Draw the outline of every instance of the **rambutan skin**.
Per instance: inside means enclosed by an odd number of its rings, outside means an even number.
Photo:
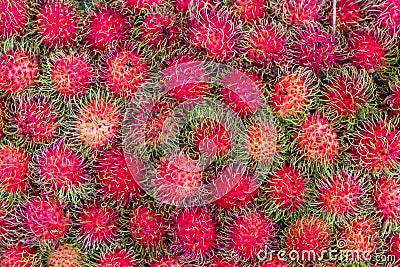
[[[230,8],[241,21],[243,21],[251,23],[255,23],[263,18],[267,13],[267,3],[269,3],[265,0],[255,0],[251,1],[247,0],[243,1],[237,0],[233,0],[230,4]]]
[[[132,267],[137,266],[135,257],[131,255],[131,253],[125,249],[119,248],[116,249],[105,253],[104,253],[101,259],[97,262],[97,266],[100,267],[112,267],[116,266],[121,267]]]
[[[29,9],[26,1],[19,0],[13,1],[6,0],[2,0],[0,3],[0,39],[4,40],[11,37],[17,37],[23,34],[26,29],[26,25],[28,21],[28,15]]]
[[[395,258],[397,264],[400,260],[400,234],[398,233],[394,233],[389,236],[387,241],[386,243],[387,249],[386,254],[389,255],[393,255]]]
[[[124,0],[126,6],[130,9],[136,12],[140,11],[141,10],[146,10],[154,8],[160,7],[166,3],[166,1],[164,0]]]
[[[46,261],[48,267],[72,267],[81,266],[83,262],[83,259],[82,255],[78,249],[72,245],[67,245],[61,244],[63,245],[60,245],[52,251],[50,253]]]
[[[26,193],[29,187],[30,183],[29,174],[30,176],[30,169],[29,165],[31,160],[31,156],[23,149],[11,145],[7,146],[0,147],[0,169],[2,170],[0,174],[0,188],[6,192],[16,194],[22,193]]]
[[[382,177],[375,181],[373,189],[373,197],[372,199],[379,216],[381,216],[384,220],[397,222],[400,217],[400,199],[399,195],[400,191],[400,182],[398,178],[384,178]]]
[[[399,21],[400,14],[399,9],[400,11],[400,1],[396,0],[383,0],[378,3],[378,8],[379,10],[378,15],[375,19],[378,25],[385,29],[388,29],[390,34],[394,36],[398,37],[400,32],[400,19]]]
[[[72,5],[65,2],[50,2],[46,3],[39,8],[36,20],[37,33],[44,44],[47,46],[59,48],[73,45],[75,43],[78,33],[78,25],[80,19],[76,11]]]
[[[0,255],[0,265],[4,267],[38,267],[37,261],[35,260],[36,254],[36,249],[19,243],[19,244],[7,246]]]
[[[357,0],[338,0],[337,3],[336,20],[338,29],[346,31],[357,27],[361,25],[363,21],[365,16],[362,9],[362,2]],[[333,14],[331,17],[331,22],[333,19]]]

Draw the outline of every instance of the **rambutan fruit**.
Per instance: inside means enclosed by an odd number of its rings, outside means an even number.
[[[364,194],[362,185],[356,175],[345,172],[341,172],[338,174],[333,174],[332,177],[327,178],[318,185],[319,189],[316,197],[318,207],[323,211],[331,214],[334,216],[342,217],[355,214],[358,210],[363,201],[362,199]]]
[[[353,145],[350,149],[353,161],[361,168],[369,172],[383,171],[383,170],[387,171],[394,167],[399,165],[400,149],[400,144],[399,140],[400,132],[392,122],[382,119],[376,122],[366,122],[362,128],[357,132],[353,142]]]
[[[396,81],[398,82],[390,83],[389,82],[390,94],[385,100],[385,101],[389,106],[391,111],[395,114],[400,114],[400,81]]]
[[[278,7],[276,9],[277,13],[282,19],[286,24],[294,26],[300,26],[307,23],[311,23],[318,22],[322,19],[323,11],[322,0],[289,0],[287,1],[277,1],[277,3],[273,3],[270,5]]]
[[[319,114],[309,115],[307,119],[300,125],[300,131],[299,131],[296,139],[298,148],[305,160],[319,164],[326,165],[333,164],[338,158],[340,150],[340,143],[337,135],[331,123],[324,117]]]
[[[209,267],[235,267],[237,266],[235,262],[231,261],[232,260],[225,259],[222,257],[217,257],[211,262],[211,266]]]
[[[20,0],[10,1],[12,0],[0,0],[0,39],[3,40],[13,37],[19,37],[25,32],[28,19],[29,8],[26,1]]]
[[[266,121],[260,121],[251,123],[248,128],[246,134],[246,149],[249,154],[250,161],[257,163],[261,166],[267,166],[271,164],[278,155],[281,149],[278,141],[279,137],[279,133],[278,129],[272,122]]]
[[[211,3],[214,1],[212,0],[173,0],[172,3],[176,12],[184,14],[189,10],[194,9],[202,9],[207,3]]]
[[[7,145],[0,148],[0,169],[2,170],[0,174],[0,190],[12,194],[26,193],[29,187],[30,183],[29,174],[30,176],[30,169],[29,165],[31,160],[30,156],[24,149],[16,147],[13,145]]]
[[[207,209],[197,208],[192,208],[190,209],[181,210],[178,214],[175,221],[175,233],[174,233],[176,249],[186,257],[195,259],[198,258],[203,258],[211,253],[216,246],[217,236],[216,223]]]
[[[74,45],[77,38],[80,19],[77,12],[72,4],[64,1],[45,2],[38,10],[35,23],[37,28],[37,33],[44,45],[55,48],[60,48]]]
[[[145,45],[151,49],[156,50],[161,48],[166,49],[171,49],[177,42],[179,40],[180,30],[177,24],[178,22],[174,15],[169,13],[165,11],[160,12],[152,13],[147,14],[143,19],[140,32],[140,39]]]
[[[57,195],[61,199],[66,199],[69,201],[77,201],[77,198],[84,193],[84,187],[89,177],[87,169],[87,163],[85,157],[80,153],[75,151],[62,140],[58,140],[40,151],[38,151],[34,158],[33,163],[37,176],[37,180],[40,184],[43,190],[53,195]]]
[[[113,53],[104,60],[101,77],[105,84],[107,90],[114,94],[115,97],[129,97],[139,90],[140,87],[148,77],[149,68],[143,55],[142,55],[134,49],[124,48]]]
[[[343,246],[339,249],[354,251],[374,253],[378,247],[379,243],[379,228],[372,218],[368,217],[360,218],[353,219],[339,228],[339,238],[338,245]],[[353,259],[351,260],[359,261],[364,259]]]
[[[6,202],[0,201],[0,245],[3,246],[9,244],[15,240],[16,239],[15,230],[17,230],[18,226],[17,222],[16,221],[15,210],[15,206]]]
[[[400,234],[398,233],[394,233],[389,236],[387,241],[386,244],[387,249],[386,254],[389,255],[394,256],[395,261],[397,264],[400,260]]]
[[[325,31],[322,27],[317,24],[307,24],[296,29],[295,34],[290,43],[290,57],[296,64],[312,70],[317,73],[329,67],[336,67],[339,56],[339,50],[338,46],[335,42],[333,35]]]
[[[316,78],[312,71],[299,68],[294,71],[288,72],[282,75],[273,86],[271,95],[269,100],[269,104],[275,113],[281,117],[286,118],[303,112],[307,107],[310,101],[312,94],[315,93],[316,88],[315,84],[316,82]]]
[[[61,244],[51,251],[48,256],[46,262],[48,267],[74,267],[81,266],[83,263],[83,259],[82,254],[76,246],[68,244]]]
[[[378,2],[378,8],[379,12],[376,14],[378,14],[375,20],[381,27],[386,29],[388,30],[390,35],[398,37],[400,32],[400,18],[399,20],[400,14],[400,1],[396,0],[384,0]]]
[[[51,142],[56,135],[58,134],[60,125],[62,118],[59,117],[57,111],[56,100],[51,100],[41,96],[36,96],[24,95],[14,99],[14,103],[12,109],[9,120],[11,122],[10,129],[10,134],[11,134],[30,144],[45,144]]]
[[[162,159],[156,168],[155,182],[155,192],[156,198],[161,200],[164,202],[172,203],[177,205],[185,203],[196,194],[203,182],[205,175],[201,167],[197,161],[193,160],[188,156],[184,154],[167,157]]]
[[[101,259],[97,261],[96,266],[101,267],[116,267],[114,266],[123,267],[132,267],[137,266],[137,262],[135,258],[130,251],[127,250],[122,248],[116,248],[118,249],[111,250],[107,252],[103,253]]]
[[[265,0],[259,0],[251,1],[247,0],[243,1],[238,0],[234,0],[230,2],[230,8],[235,15],[242,21],[250,23],[255,23],[265,17],[265,16],[267,12],[267,3],[269,3]]]
[[[243,73],[235,69],[231,69],[221,80],[222,86],[220,92],[223,102],[231,108],[235,112],[242,117],[250,116],[258,111],[262,107],[264,102],[263,95],[262,85],[260,77],[255,74],[251,72],[247,72]]]
[[[168,227],[168,223],[162,216],[158,211],[148,206],[135,206],[131,211],[129,217],[129,228],[130,234],[135,243],[139,244],[142,248],[146,250],[151,249],[158,249],[162,244],[166,238],[166,235]]]
[[[306,201],[307,187],[307,181],[305,177],[301,174],[299,170],[290,166],[284,163],[281,168],[277,170],[270,176],[265,185],[265,191],[268,198],[276,208],[283,211],[286,210],[292,212],[299,209]]]
[[[216,200],[214,203],[216,206],[224,210],[238,210],[244,208],[252,203],[253,203],[259,192],[257,185],[257,180],[253,174],[247,171],[242,168],[233,168],[227,167],[222,171],[218,173],[216,181],[216,193],[222,197]]]
[[[142,195],[143,193],[136,181],[142,180],[143,173],[142,170],[143,166],[142,162],[137,158],[130,157],[128,162],[126,158],[125,158],[123,150],[120,146],[115,145],[109,150],[104,151],[98,156],[95,168],[97,172],[97,178],[100,191],[104,198],[110,201],[123,205],[125,205],[133,199]],[[127,165],[127,164],[129,164],[129,169]]]
[[[234,24],[230,15],[226,10],[220,9],[216,6],[209,7],[209,4],[198,12],[191,14],[187,37],[188,44],[208,58],[222,62],[226,62],[233,58],[237,52],[239,35],[239,28]]]
[[[87,248],[97,248],[104,245],[109,245],[117,238],[118,224],[118,214],[113,208],[93,203],[83,206],[77,216],[76,225],[79,229],[76,237],[80,243],[84,245]]]
[[[269,259],[259,265],[259,267],[290,267],[289,263],[286,261],[281,260],[277,255],[272,255],[272,257],[269,257]]]
[[[120,12],[110,7],[110,6],[105,5],[96,7],[96,10],[89,14],[86,24],[87,24],[87,31],[84,38],[90,49],[99,52],[109,49],[123,43],[123,42],[128,40],[128,36],[130,32],[131,26],[126,16]]]
[[[0,139],[4,137],[4,130],[7,119],[6,121],[6,109],[4,105],[0,103]]]
[[[371,88],[373,81],[365,70],[359,70],[359,71],[352,67],[349,68],[342,69],[338,72],[329,72],[325,88],[323,100],[327,110],[330,113],[335,117],[345,118],[356,117],[358,114],[359,110],[366,107],[366,103],[370,94]]]
[[[391,38],[383,31],[380,32],[371,30],[359,29],[359,30],[351,32],[348,41],[348,53],[347,57],[351,65],[352,65],[358,68],[362,68],[369,72],[374,72],[385,69],[388,65],[390,61],[388,57],[390,52],[391,46]]]
[[[217,159],[228,155],[232,147],[231,134],[228,129],[225,128],[223,124],[215,120],[211,119],[201,120],[198,125],[196,125],[193,131],[193,141],[194,145],[200,152],[208,158],[212,158],[216,155]]]
[[[148,10],[163,6],[166,2],[165,0],[124,0],[125,5],[131,10],[137,12],[143,10]]]
[[[356,0],[338,0],[336,4],[336,27],[340,30],[347,31],[351,29],[354,29],[361,25],[365,18],[363,12],[363,8],[362,1]],[[330,6],[330,15],[331,13],[330,20],[333,24],[333,8],[334,7]]]
[[[39,69],[39,63],[36,57],[26,50],[22,49],[16,49],[15,51],[12,49],[4,53],[0,58],[0,90],[8,94],[15,93],[20,93],[26,91],[32,87],[36,85],[38,79]]]
[[[163,77],[162,78],[163,85],[167,94],[174,99],[180,102],[197,99],[197,98],[204,97],[210,94],[211,88],[207,71],[204,65],[202,65],[194,55],[179,53],[166,61],[165,68],[163,66],[162,73]]]
[[[235,219],[228,229],[227,244],[232,251],[241,258],[248,260],[256,260],[259,251],[271,246],[275,238],[275,226],[271,219],[267,217],[263,214],[257,211],[255,211]]]
[[[283,240],[283,248],[289,251],[296,251],[300,255],[305,255],[309,258],[303,257],[298,261],[305,262],[314,261],[313,256],[320,257],[323,252],[330,246],[331,238],[331,230],[328,224],[324,220],[317,217],[311,216],[306,217],[302,217],[294,221],[286,230]],[[312,251],[316,254],[306,254],[307,251]]]
[[[400,180],[397,178],[386,178],[382,177],[377,179],[374,183],[372,198],[373,203],[378,213],[384,220],[388,221],[392,221],[396,222],[399,221],[400,215]]]
[[[86,147],[92,150],[97,150],[108,147],[112,144],[120,133],[120,129],[122,121],[122,117],[117,103],[108,98],[107,98],[97,96],[93,98],[83,102],[76,112],[75,116],[76,120],[73,124],[74,135],[77,140]]]
[[[28,199],[28,201],[24,204],[20,214],[21,218],[21,222],[28,235],[34,240],[40,243],[48,243],[46,242],[54,243],[58,242],[66,233],[70,226],[69,216],[64,212],[63,207],[60,202],[51,197],[44,196],[44,197],[35,196]]]
[[[57,93],[66,98],[80,97],[87,92],[93,80],[94,72],[93,68],[91,64],[85,55],[77,53],[69,54],[60,53],[53,59],[49,67],[49,76],[51,79],[51,86]]]
[[[19,243],[15,245],[10,245],[4,248],[4,249],[0,255],[0,265],[3,267],[37,267],[39,266],[36,259],[36,249]]]
[[[288,51],[287,46],[287,38],[286,33],[282,26],[278,24],[276,24],[261,22],[263,23],[256,24],[249,32],[244,39],[244,43],[243,48],[246,54],[247,59],[254,65],[261,67],[269,67],[275,64],[280,65],[284,64],[287,59],[287,55]]]
[[[155,260],[151,263],[150,267],[188,267],[187,265],[181,264],[177,257],[168,256],[164,256]]]

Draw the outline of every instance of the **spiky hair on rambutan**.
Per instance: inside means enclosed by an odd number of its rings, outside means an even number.
[[[44,86],[44,91],[55,92],[67,100],[74,98],[79,98],[86,94],[95,78],[95,69],[86,51],[82,50],[83,51],[72,51],[66,52],[62,51],[58,51],[50,55],[49,57],[43,65],[44,73],[41,77],[41,81]]]
[[[350,120],[354,121],[362,110],[367,110],[372,105],[371,101],[372,94],[374,87],[374,83],[372,79],[365,70],[361,69],[359,70],[354,67],[345,67],[338,70],[328,70],[322,98],[323,107],[326,111],[327,118],[337,121]]]
[[[5,102],[6,101],[2,98],[0,98],[0,101],[3,101],[0,104],[0,139],[4,137],[5,133],[4,135],[5,125],[7,121],[6,118],[6,112],[7,114],[6,106],[2,103]]]
[[[120,247],[116,247],[118,248],[106,249],[108,250],[102,252],[100,257],[96,262],[95,266],[98,267],[111,267],[115,266],[122,267],[133,267],[137,266],[138,262],[133,252],[129,250],[126,248]]]
[[[39,6],[35,18],[35,29],[39,40],[45,45],[52,48],[64,48],[69,46],[73,46],[76,42],[79,34],[82,18],[72,1],[68,0],[54,0],[50,1],[46,1]]]
[[[17,232],[18,228],[17,225],[18,225],[15,207],[16,205],[12,203],[9,203],[5,201],[0,201],[0,245],[3,247],[9,244],[13,243],[19,238]]]
[[[89,177],[88,162],[84,155],[75,149],[63,139],[59,139],[54,142],[46,146],[41,149],[37,150],[33,158],[33,166],[35,177],[35,182],[40,185],[40,189],[49,194],[56,196],[63,202],[68,202],[77,203],[80,197],[87,196],[91,189],[89,185]]]
[[[244,34],[243,39],[242,49],[245,53],[246,58],[249,62],[258,67],[262,67],[266,68],[270,67],[286,65],[288,58],[288,52],[287,41],[288,43],[287,31],[280,23],[265,21],[260,21],[259,23],[252,25],[249,31]]]
[[[210,262],[210,267],[236,267],[237,265],[237,264],[234,260],[221,256],[215,256],[217,257],[213,257],[213,258]]]
[[[175,11],[184,15],[189,11],[203,8],[207,3],[212,3],[215,1],[213,0],[173,0],[172,3],[173,6]]]
[[[390,35],[394,36],[398,38],[400,33],[400,23],[398,17],[399,19],[400,14],[399,9],[400,11],[400,2],[397,0],[379,0],[377,4],[377,15],[375,19],[375,23],[377,23],[380,27],[388,30],[390,34]]]
[[[270,4],[274,13],[286,24],[290,26],[300,26],[304,24],[310,23],[317,23],[321,21],[324,16],[323,12],[325,7],[324,6],[324,2],[321,0],[297,0],[277,1],[275,0]]]
[[[394,75],[395,79],[391,81],[389,81],[389,90],[390,88],[389,95],[385,98],[385,103],[389,105],[390,111],[395,115],[396,115],[400,114],[400,75],[395,73]]]
[[[234,0],[230,2],[229,7],[236,17],[242,21],[251,24],[255,24],[265,17],[267,13],[268,9],[268,1],[264,0],[247,0],[243,1],[239,0]]]
[[[398,167],[400,163],[399,159],[400,153],[400,143],[399,138],[400,134],[400,130],[398,130],[398,122],[394,118],[393,120],[386,118],[380,118],[376,119],[365,120],[359,127],[359,128],[354,134],[353,143],[349,149],[352,161],[364,170],[371,173],[382,172],[391,172]]]
[[[51,267],[75,267],[80,266],[84,264],[84,258],[82,252],[77,245],[72,244],[68,243],[62,243],[53,249],[48,252],[46,259],[46,266]]]
[[[307,110],[314,104],[312,102],[318,90],[318,81],[316,75],[310,70],[300,67],[293,70],[288,70],[278,77],[272,88],[269,98],[269,105],[277,116],[284,119],[293,119],[302,115],[305,115]]]
[[[181,257],[178,257],[170,255],[167,255],[160,257],[150,262],[150,267],[187,267],[187,265],[182,263],[182,259],[179,258]]]
[[[10,244],[5,247],[0,254],[0,265],[4,267],[39,267],[38,256],[38,252],[37,248],[19,242],[19,243]]]
[[[400,196],[399,198],[400,190],[400,181],[398,177],[387,177],[384,175],[382,175],[373,182],[372,197],[372,201],[379,217],[386,222],[398,223],[400,220]]]
[[[124,3],[127,8],[136,13],[141,12],[147,12],[147,11],[161,7],[165,5],[167,1],[165,0],[123,0]]]
[[[399,263],[400,261],[400,234],[397,232],[390,234],[387,238],[385,243],[386,245],[387,250],[385,251],[386,255],[390,255],[393,257],[394,255],[394,259],[395,263]]]
[[[3,40],[14,37],[17,38],[24,34],[27,29],[27,24],[29,20],[29,2],[22,0],[11,1],[9,0],[0,0],[0,39]]]
[[[364,5],[363,1],[359,0],[338,0],[336,4],[336,25],[337,29],[341,32],[348,32],[362,25],[367,18],[366,6]],[[329,21],[333,25],[333,2],[329,1],[328,13]]]
[[[233,19],[231,14],[224,8],[219,5],[214,5],[208,4],[197,12],[190,14],[188,26],[188,30],[186,38],[189,45],[206,58],[218,61],[219,62],[227,62],[237,54],[238,50],[238,41],[240,38],[240,25],[236,25],[237,21]]]

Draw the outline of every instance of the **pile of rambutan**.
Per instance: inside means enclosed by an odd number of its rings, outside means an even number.
[[[0,0],[0,267],[227,267],[400,266],[400,0],[24,0]]]

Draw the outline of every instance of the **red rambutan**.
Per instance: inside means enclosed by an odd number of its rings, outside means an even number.
[[[204,8],[204,7],[207,3],[211,3],[214,1],[212,0],[173,0],[173,5],[176,11],[180,13],[185,13],[189,10],[197,8],[200,9]]]
[[[306,186],[307,182],[304,176],[300,172],[300,171],[290,166],[283,164],[281,168],[273,173],[269,178],[265,186],[265,191],[268,197],[277,208],[281,210],[287,210],[292,212],[298,209],[303,205],[306,199],[307,188]]]
[[[394,233],[396,234],[391,234],[388,238],[388,240],[386,244],[387,249],[386,253],[388,254],[386,255],[391,255],[395,257],[396,262],[397,264],[400,260],[400,234],[398,233]]]
[[[376,209],[378,213],[384,220],[397,222],[400,218],[400,180],[397,178],[379,178],[374,184],[373,191],[372,200]]]
[[[39,266],[35,260],[36,256],[36,249],[27,246],[22,244],[17,244],[15,245],[10,245],[5,248],[0,255],[0,265],[3,267],[35,267]]]
[[[187,265],[181,264],[177,257],[165,256],[162,257],[157,259],[151,263],[150,267],[188,267]]]
[[[12,203],[11,205],[5,202],[1,201],[0,202],[0,245],[3,246],[9,244],[15,239],[15,230],[16,230],[18,226],[17,226],[14,206]]]
[[[336,25],[338,29],[343,30],[348,30],[353,29],[361,25],[363,20],[364,20],[364,16],[362,8],[362,2],[358,0],[338,0],[336,4]],[[333,22],[333,13],[331,17],[331,22]],[[332,13],[332,7],[330,7],[331,11]]]
[[[20,93],[26,91],[30,88],[36,85],[38,79],[39,69],[39,64],[37,58],[27,51],[22,49],[15,50],[17,51],[10,50],[3,54],[0,58],[0,90],[8,94],[15,93]]]
[[[233,261],[225,259],[221,257],[216,257],[212,262],[210,267],[236,267],[237,265]]]
[[[135,258],[129,251],[125,249],[118,248],[107,252],[103,254],[100,260],[98,261],[96,266],[101,267],[132,267],[137,266],[137,263]]]
[[[378,15],[376,19],[376,20],[381,27],[387,29],[392,36],[398,36],[400,32],[400,1],[398,0],[384,0],[379,2],[378,6],[379,10]]]
[[[0,173],[0,189],[12,194],[17,193],[25,193],[28,189],[30,182],[29,178],[30,172],[29,166],[31,158],[27,152],[20,148],[11,145],[7,146],[0,147],[0,169],[2,170]]]
[[[267,12],[267,1],[265,0],[247,0],[243,1],[239,0],[234,0],[230,2],[230,8],[238,18],[242,21],[251,23],[255,23],[261,19],[264,18]]]
[[[58,48],[70,46],[74,45],[78,34],[78,25],[80,19],[73,5],[64,1],[56,1],[52,2],[47,2],[40,7],[36,19],[37,32],[42,42],[47,46]]]
[[[308,23],[313,22],[317,22],[321,20],[322,16],[322,0],[288,0],[286,1],[278,1],[279,8],[277,11],[282,18],[283,22],[284,20],[286,24],[297,26]]]
[[[272,255],[266,262],[259,265],[259,267],[290,267],[289,263],[286,261],[281,260],[277,255]]]
[[[400,82],[396,82],[394,83],[390,83],[389,85],[391,93],[386,99],[385,101],[389,104],[390,108],[393,112],[395,115],[400,114]]]
[[[0,139],[4,137],[4,128],[7,120],[6,119],[6,109],[4,105],[0,103]]]
[[[17,37],[23,34],[26,29],[26,25],[28,21],[28,14],[29,10],[26,1],[20,0],[0,0],[0,39],[4,40],[13,36]]]
[[[82,254],[76,246],[63,244],[57,247],[49,253],[48,257],[46,262],[48,267],[74,267],[81,266],[83,263],[83,259]]]
[[[164,0],[124,0],[126,6],[130,9],[134,11],[138,11],[146,9],[147,10],[153,9],[159,7],[160,7],[166,3],[166,1]]]

